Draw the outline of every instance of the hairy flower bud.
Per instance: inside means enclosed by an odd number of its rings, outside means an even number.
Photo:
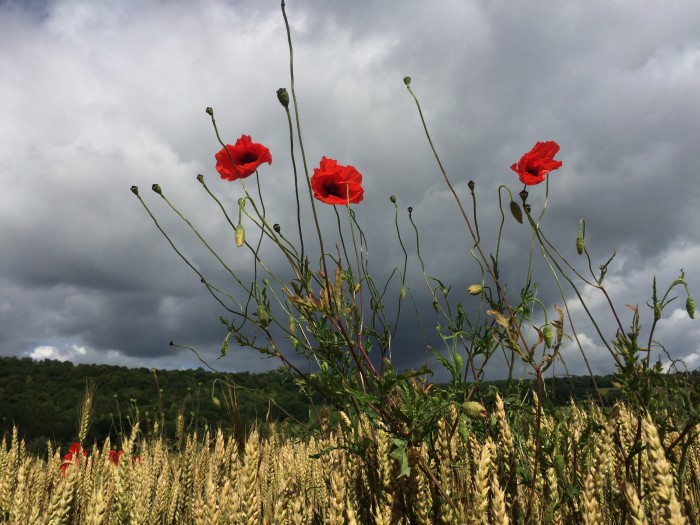
[[[215,396],[212,396],[212,401],[216,408],[220,408],[221,404],[220,400]]]
[[[287,88],[279,88],[276,93],[277,93],[277,97],[279,101],[284,108],[288,108],[289,104],[289,95],[286,89]]]
[[[406,86],[409,86],[411,82],[411,77],[407,76],[405,77],[404,77],[403,81]]]
[[[467,415],[472,418],[479,417],[486,417],[487,413],[483,405],[475,401],[465,401],[462,406]]]
[[[236,246],[239,247],[243,246],[243,245],[245,241],[245,232],[244,228],[242,224],[238,224],[236,227],[235,232],[235,238]]]
[[[695,302],[693,298],[689,295],[687,298],[686,305],[686,310],[690,318],[693,319],[695,318]]]
[[[481,294],[483,290],[483,286],[480,284],[474,284],[470,286],[469,286],[467,290],[470,295],[477,295]]]
[[[522,211],[520,207],[515,201],[511,200],[510,203],[510,209],[511,213],[517,222],[521,224],[523,223]]]
[[[554,341],[554,332],[553,327],[549,324],[545,324],[542,329],[542,333],[546,348],[551,348]]]

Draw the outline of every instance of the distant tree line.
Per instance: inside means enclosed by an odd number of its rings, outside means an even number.
[[[299,390],[285,369],[256,374],[246,372],[219,374],[203,370],[160,370],[102,365],[80,365],[52,360],[36,361],[29,358],[0,358],[0,416],[5,434],[16,425],[34,453],[45,452],[47,439],[63,447],[76,439],[79,416],[78,410],[87,387],[94,386],[94,405],[88,439],[101,444],[108,435],[113,443],[118,444],[122,433],[128,433],[138,420],[142,432],[158,432],[168,440],[178,440],[178,429],[188,433],[196,430],[201,435],[208,428],[220,428],[241,436],[255,424],[283,422],[292,427],[308,424],[315,417],[310,402]],[[570,400],[598,399],[594,382],[606,405],[616,399],[616,391],[611,385],[612,376],[599,377],[575,376],[546,380],[550,401],[557,405],[567,404]],[[504,381],[482,382],[482,389],[491,385],[503,393],[514,386]],[[519,392],[527,391],[530,384],[526,381],[518,384]]]

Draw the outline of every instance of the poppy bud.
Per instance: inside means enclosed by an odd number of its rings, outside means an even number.
[[[279,88],[276,93],[277,93],[277,97],[279,101],[284,108],[288,108],[289,102],[289,96],[287,90],[284,88]]]
[[[578,254],[581,255],[584,253],[585,246],[585,242],[583,238],[584,237],[578,236],[576,240],[576,249]]]
[[[138,187],[134,185],[133,187],[132,185],[130,189],[132,193],[134,193],[137,197],[138,195]]]
[[[524,204],[529,194],[526,190],[522,190],[519,194]]]
[[[212,396],[212,401],[216,408],[220,408],[221,404],[220,400],[215,396]]]
[[[207,107],[205,111],[207,111],[205,112],[211,116],[213,116],[214,110],[213,112],[213,108],[209,107]]]
[[[474,191],[475,185],[474,181],[470,180],[468,183],[468,188],[469,186],[470,191]]]
[[[686,306],[686,310],[688,314],[691,319],[694,319],[695,315],[695,303],[694,299],[690,296],[687,297]]]
[[[197,180],[201,183],[203,183],[204,179],[204,176],[202,174],[198,174],[196,177]]]
[[[162,191],[160,186],[158,185],[160,184],[153,184],[152,186],[152,190],[158,194],[162,194]]]
[[[405,85],[408,86],[410,85],[411,81],[411,77],[407,76],[403,79]]]
[[[235,237],[236,247],[240,247],[244,244],[245,240],[245,232],[244,228],[242,224],[238,224],[235,230]]]
[[[467,290],[470,295],[477,295],[481,294],[483,290],[483,286],[479,284],[474,284],[470,286],[469,286]]]
[[[520,207],[516,202],[511,200],[510,205],[510,209],[511,213],[517,222],[521,224],[523,223],[522,211]]]
[[[390,201],[395,204],[396,202],[396,197],[395,195],[391,195],[390,197]]]
[[[551,348],[554,340],[554,332],[553,328],[550,324],[546,324],[542,329],[542,333],[545,344],[547,348]]]
[[[466,413],[470,418],[481,417],[485,417],[487,414],[486,410],[483,405],[475,401],[465,401],[462,406]]]
[[[277,223],[273,225],[273,230],[277,233],[279,234],[281,231],[281,226]]]

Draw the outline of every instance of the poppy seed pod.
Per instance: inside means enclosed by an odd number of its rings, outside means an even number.
[[[208,115],[213,116],[214,110],[213,112],[213,108],[209,107],[207,107],[206,110],[205,110]]]
[[[474,181],[470,180],[468,183],[468,188],[471,190],[469,191],[474,191],[475,185]]]
[[[131,186],[130,191],[131,189],[131,192],[138,196],[138,187],[134,185],[135,186]]]
[[[286,88],[279,88],[276,93],[277,93],[277,97],[279,101],[284,108],[288,108],[289,104],[289,96],[287,91]]]
[[[274,224],[273,226],[273,230],[277,233],[279,234],[281,231],[281,226],[278,224]]]
[[[411,82],[411,77],[407,76],[405,77],[404,77],[403,81],[406,86],[409,86]]]
[[[158,194],[162,194],[162,191],[160,186],[158,185],[160,184],[153,184],[152,186],[152,190]]]
[[[395,195],[391,195],[390,197],[390,201],[395,204],[397,200]]]

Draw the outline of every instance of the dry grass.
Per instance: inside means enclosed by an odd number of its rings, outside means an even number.
[[[361,420],[354,431],[346,418],[345,425],[302,441],[285,440],[278,432],[264,438],[256,431],[251,432],[243,446],[221,433],[183,436],[181,444],[172,449],[162,440],[141,440],[137,428],[122,445],[123,454],[117,466],[109,460],[109,443],[88,450],[88,458],[69,465],[63,478],[60,466],[65,452],[49,449],[46,460],[29,456],[17,430],[0,443],[0,523],[27,524],[224,524],[383,523],[390,524],[469,523],[698,523],[700,441],[689,441],[681,468],[680,453],[665,450],[657,427],[646,414],[639,418],[621,405],[604,414],[599,409],[574,406],[542,420],[540,462],[533,473],[534,436],[526,421],[512,421],[499,400],[490,419],[467,422],[467,432],[454,432],[455,420],[442,421],[432,443],[406,449],[411,474],[403,477],[389,436]],[[641,460],[628,460],[638,427],[642,442]],[[346,449],[349,437],[368,446],[363,454],[353,454]]]

